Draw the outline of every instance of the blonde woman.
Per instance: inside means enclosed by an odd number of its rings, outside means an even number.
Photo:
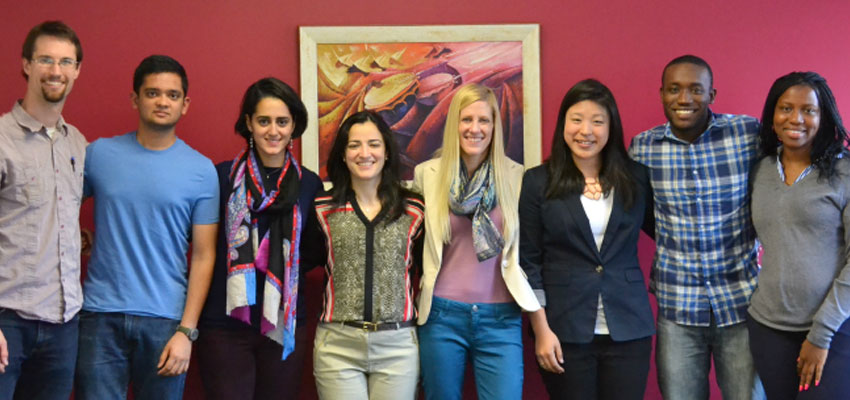
[[[477,84],[462,86],[455,94],[448,110],[442,146],[438,157],[418,165],[415,170],[414,190],[424,194],[426,234],[423,256],[423,272],[419,302],[420,359],[426,399],[460,399],[467,360],[473,364],[479,399],[521,399],[523,377],[521,311],[537,311],[540,305],[518,264],[518,221],[517,206],[523,167],[505,156],[502,124],[495,94],[491,89]]]

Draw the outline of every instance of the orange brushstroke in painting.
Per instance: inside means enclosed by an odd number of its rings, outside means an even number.
[[[402,151],[403,176],[410,177],[413,166],[431,156],[441,143],[445,115],[452,96],[460,85],[475,82],[493,88],[499,98],[509,156],[522,162],[522,53],[521,42],[463,42],[459,43],[416,43],[322,44],[317,46],[317,59],[320,175],[326,176],[327,155],[339,126],[346,117],[363,110],[377,111],[392,128]]]

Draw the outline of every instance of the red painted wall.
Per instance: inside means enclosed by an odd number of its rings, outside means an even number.
[[[0,113],[10,109],[14,100],[23,96],[25,85],[20,73],[20,46],[28,29],[46,19],[63,19],[80,34],[85,54],[82,71],[65,108],[65,119],[79,127],[89,140],[130,131],[136,127],[137,115],[129,104],[132,71],[142,58],[153,53],[169,54],[182,62],[189,72],[192,103],[188,114],[178,127],[178,136],[216,162],[232,157],[242,142],[231,131],[242,93],[249,84],[262,76],[275,75],[298,88],[298,25],[473,24],[538,23],[541,27],[542,136],[544,158],[548,155],[559,102],[566,90],[579,79],[594,77],[607,84],[618,99],[627,137],[665,121],[657,94],[662,66],[669,60],[686,52],[702,56],[713,66],[718,94],[714,111],[759,115],[768,88],[775,78],[793,70],[814,70],[827,77],[846,118],[850,102],[850,78],[845,69],[850,63],[850,26],[845,19],[850,13],[850,3],[837,0],[811,2],[722,0],[709,2],[650,0],[641,2],[625,1],[532,0],[525,2],[502,0],[428,0],[421,2],[371,0],[361,1],[194,1],[152,0],[129,2],[39,0],[33,2],[2,0],[0,6]],[[526,398],[540,398],[542,388],[531,357],[526,362]],[[191,375],[186,398],[202,398],[196,375]],[[647,268],[653,251],[648,241],[643,245],[642,264]],[[648,385],[647,399],[659,398],[653,374]],[[84,225],[91,226],[90,203],[84,209]]]

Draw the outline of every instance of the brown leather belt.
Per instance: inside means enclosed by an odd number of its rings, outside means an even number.
[[[409,320],[411,321],[393,322],[387,322],[377,323],[362,321],[343,321],[342,324],[346,326],[362,329],[366,331],[378,331],[395,330],[415,326],[415,320]]]

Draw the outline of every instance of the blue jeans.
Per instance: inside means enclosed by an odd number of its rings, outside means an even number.
[[[93,400],[126,398],[128,384],[132,381],[134,399],[138,400],[151,399],[182,399],[186,374],[173,377],[165,377],[157,375],[157,365],[164,347],[176,331],[179,321],[162,318],[138,316],[120,313],[102,313],[81,311],[80,316],[80,335],[75,398],[79,400]]]
[[[470,304],[434,297],[427,323],[419,327],[421,371],[426,399],[452,400],[461,399],[463,383],[467,359],[471,359],[473,366],[478,398],[482,400],[496,399],[501,400],[522,399],[523,371],[521,309],[515,303],[486,304]]]
[[[6,368],[6,372],[0,375],[0,400],[23,399],[45,399],[68,400],[73,386],[75,362],[77,353],[78,323],[77,317],[63,324],[56,324],[40,321],[23,319],[13,310],[0,308],[0,329],[5,337],[9,354],[9,364]]]
[[[753,362],[750,352],[747,328],[745,322],[719,328],[713,318],[709,327],[702,327],[681,325],[666,319],[659,315],[657,325],[656,363],[658,370],[658,384],[665,400],[692,400],[709,399],[709,373],[713,356],[718,385],[725,400],[755,400],[764,398],[761,382],[757,379]]]

